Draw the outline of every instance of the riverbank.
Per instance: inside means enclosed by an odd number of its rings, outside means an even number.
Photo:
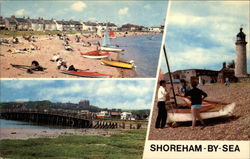
[[[92,135],[105,136],[109,136],[113,134],[121,133],[122,132],[118,130],[102,129],[37,129],[15,128],[1,128],[0,133],[0,140],[9,139],[20,139],[25,140],[23,139],[38,138],[55,138],[60,136],[79,135]]]
[[[1,73],[0,76],[2,78],[77,78],[77,76],[73,76],[64,74],[59,71],[55,62],[51,62],[52,56],[59,53],[61,57],[65,60],[68,66],[72,65],[76,68],[92,72],[97,72],[99,73],[112,75],[114,78],[131,77],[136,76],[134,72],[103,65],[101,64],[99,60],[95,60],[81,57],[80,54],[82,52],[87,52],[91,51],[96,50],[97,46],[95,45],[87,46],[83,46],[83,43],[79,43],[75,41],[76,35],[80,36],[82,40],[86,43],[101,40],[93,34],[88,34],[91,36],[86,36],[78,34],[69,34],[68,37],[69,41],[69,45],[72,47],[73,51],[69,51],[65,50],[64,45],[64,41],[59,39],[59,37],[55,35],[34,35],[36,38],[36,42],[30,42],[26,40],[19,36],[20,43],[16,44],[11,43],[7,45],[1,45],[1,53],[0,59],[1,63],[0,68]],[[12,67],[11,64],[24,65],[30,66],[32,61],[36,60],[41,66],[47,69],[44,71],[36,71],[31,74],[26,72],[26,69],[20,69]],[[126,33],[122,32],[116,32],[117,37],[130,36],[135,36],[150,35],[153,33],[137,32],[130,32]],[[30,51],[23,53],[13,53],[14,51],[26,48],[30,49],[35,45],[40,49]],[[111,58],[118,59],[118,53],[111,53]],[[7,36],[6,40],[11,40],[13,39]]]
[[[7,158],[13,158],[24,159],[31,158],[29,159],[44,158],[71,158],[78,159],[84,158],[99,159],[103,159],[124,158],[122,159],[131,158],[138,159],[142,158],[143,151],[145,140],[146,130],[127,130],[125,131],[121,131],[120,133],[112,134],[109,136],[92,135],[64,136],[60,136],[56,138],[42,138],[22,140],[1,140],[0,153],[0,157]]]
[[[250,140],[250,128],[249,124],[250,118],[249,114],[250,112],[250,83],[234,83],[229,87],[224,86],[226,85],[220,84],[209,84],[198,87],[201,89],[206,92],[207,92],[208,96],[207,100],[224,102],[227,103],[231,103],[235,102],[236,106],[232,117],[229,117],[205,120],[207,125],[204,129],[198,124],[195,130],[191,130],[191,122],[183,123],[179,125],[179,126],[175,128],[171,128],[159,129],[154,128],[157,114],[158,110],[156,104],[154,105],[153,110],[153,114],[150,127],[149,140]],[[178,99],[178,103],[182,103],[180,99]]]

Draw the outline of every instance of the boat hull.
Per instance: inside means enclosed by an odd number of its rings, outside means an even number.
[[[224,105],[219,105],[212,107],[212,106],[209,108],[204,107],[203,110],[201,108],[201,115],[202,119],[206,119],[222,117],[231,116],[235,107],[236,104],[234,103],[230,103],[232,104]],[[168,112],[168,116],[167,121],[171,123],[172,122],[183,122],[192,121],[192,117],[191,110],[189,109],[175,109]]]
[[[113,61],[106,59],[101,59],[101,62],[107,65],[121,68],[131,69],[135,66],[131,63],[124,62],[118,61]]]
[[[104,51],[117,52],[121,52],[125,50],[123,49],[115,48],[107,47],[103,47],[102,45],[101,50]]]
[[[105,58],[109,56],[111,54],[107,52],[101,53],[101,50],[95,50],[97,51],[93,51],[85,53],[81,53],[79,54],[86,58],[97,59]]]
[[[62,73],[70,75],[82,77],[97,78],[112,78],[112,76],[110,75],[104,74],[93,72],[88,72],[83,70],[71,71],[65,70],[60,72]]]

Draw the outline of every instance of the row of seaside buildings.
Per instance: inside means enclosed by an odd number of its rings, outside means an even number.
[[[115,24],[110,22],[106,23],[90,22],[91,21],[85,22],[71,20],[65,21],[67,20],[57,20],[53,19],[47,20],[40,17],[37,19],[32,19],[28,17],[17,17],[13,16],[4,18],[0,16],[0,30],[9,30],[30,31],[84,31],[93,32],[97,30],[97,28],[101,28],[103,31],[107,26],[114,31],[134,31],[155,32],[163,32],[163,26],[157,27],[147,27],[131,24],[126,24],[119,27]]]

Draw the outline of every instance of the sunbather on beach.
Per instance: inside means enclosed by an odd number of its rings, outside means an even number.
[[[59,53],[57,54],[53,54],[53,56],[51,60],[49,61],[56,62],[61,58]]]
[[[197,88],[197,82],[192,82],[192,86],[193,88],[189,91],[185,93],[185,97],[191,97],[191,101],[192,107],[191,105],[192,117],[192,129],[194,129],[196,123],[196,119],[200,120],[200,121],[204,127],[205,125],[205,124],[203,120],[200,115],[200,110],[202,102],[203,99],[207,97],[207,94],[203,91]]]
[[[61,70],[60,69],[66,70],[67,68],[66,61],[65,61],[61,58],[59,58],[57,62],[57,69]]]

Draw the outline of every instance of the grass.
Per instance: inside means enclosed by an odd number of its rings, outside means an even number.
[[[4,30],[0,30],[0,36],[1,38],[6,37],[16,37],[26,35],[46,35],[50,34],[53,35],[61,33],[72,34],[80,33],[77,31],[18,31]],[[83,33],[87,33],[86,31],[84,32],[83,30]]]
[[[0,151],[0,157],[18,159],[54,159],[58,158],[63,159],[111,159],[125,159],[129,158],[138,159],[142,158],[143,149],[146,135],[146,130],[140,129],[138,130],[127,130],[121,133],[112,135],[108,137],[106,136],[82,135],[84,136],[61,136],[57,138],[51,139],[40,138],[36,139],[20,140],[1,140]]]

